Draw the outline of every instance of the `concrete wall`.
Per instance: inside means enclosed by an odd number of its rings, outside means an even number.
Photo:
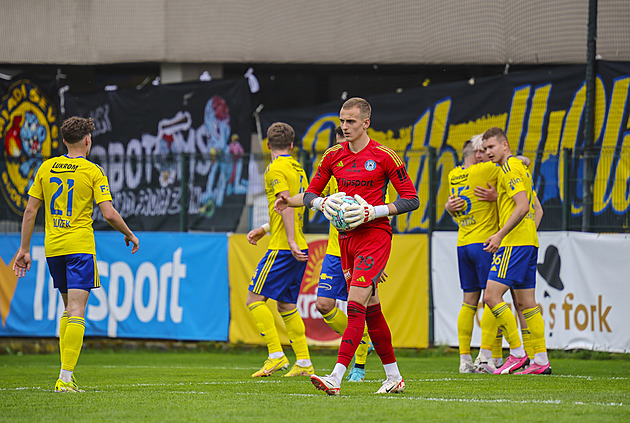
[[[427,0],[367,1],[331,0],[106,0],[3,0],[0,28],[0,64],[101,64],[143,62],[174,63],[312,63],[353,64],[357,63],[404,64],[494,64],[585,63],[588,2],[571,0],[477,0],[473,1],[445,0],[438,2]],[[630,3],[626,0],[599,0],[598,52],[604,60],[630,61]]]

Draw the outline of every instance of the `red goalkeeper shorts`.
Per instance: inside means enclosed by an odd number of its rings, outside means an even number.
[[[373,286],[376,287],[382,272],[383,272],[390,254],[392,236],[389,232],[376,228],[370,228],[370,230],[361,231],[346,237],[340,237],[341,263],[344,274],[348,287],[352,286],[365,287]]]

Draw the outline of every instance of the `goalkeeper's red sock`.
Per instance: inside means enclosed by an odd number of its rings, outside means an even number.
[[[373,305],[367,307],[366,319],[369,335],[373,345],[383,364],[384,365],[396,362],[392,344],[391,332],[382,312],[380,302],[379,304]]]
[[[343,334],[339,350],[337,363],[344,365],[347,369],[362,338],[366,321],[366,308],[360,304],[352,301],[349,301],[347,306],[348,324]]]

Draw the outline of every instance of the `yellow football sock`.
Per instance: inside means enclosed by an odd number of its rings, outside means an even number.
[[[340,308],[334,307],[331,311],[323,316],[326,323],[337,333],[342,336],[347,326],[348,320],[347,316]]]
[[[269,354],[280,352],[282,352],[282,348],[277,331],[272,313],[264,301],[258,301],[260,302],[255,302],[249,305],[249,309],[264,340],[267,345]]]
[[[526,352],[529,359],[532,360],[534,357],[534,350],[532,345],[531,336],[529,329],[521,329],[521,335],[523,343],[523,346]]]
[[[518,328],[516,322],[515,316],[505,302],[501,302],[491,309],[492,313],[495,317],[504,335],[510,346],[510,349],[515,349],[522,346],[522,342],[518,333]]]
[[[503,337],[502,332],[498,329],[492,348],[492,358],[502,358],[503,356],[503,348],[502,350]]]
[[[63,339],[64,340],[65,335],[68,322],[68,316],[67,311],[64,310],[64,311],[60,319],[59,330],[59,338],[60,360],[63,355],[64,345]]]
[[[73,371],[77,363],[81,351],[85,329],[85,320],[81,317],[73,316],[68,318],[68,321],[63,342],[64,346],[61,359],[62,361],[62,370]]]
[[[540,308],[537,306],[533,308],[523,310],[523,314],[527,323],[527,327],[531,335],[531,344],[534,354],[547,352],[544,331],[544,321],[540,312]]]
[[[281,312],[280,315],[282,316],[291,344],[296,356],[296,360],[310,360],[309,352],[305,334],[305,326],[303,321],[296,307],[296,309],[286,312]]]
[[[458,339],[459,343],[459,355],[470,355],[470,347],[474,323],[474,318],[477,310],[477,306],[464,303],[462,303],[457,322]]]
[[[498,327],[498,323],[492,312],[489,307],[485,305],[480,324],[482,329],[481,340],[481,348],[490,351],[492,350],[496,338]]]
[[[370,340],[368,332],[367,326],[365,326],[363,336],[361,342],[358,347],[355,353],[355,364],[361,365],[365,365],[367,358]]]

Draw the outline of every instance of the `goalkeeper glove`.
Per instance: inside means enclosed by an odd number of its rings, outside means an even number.
[[[355,193],[354,199],[359,203],[347,206],[344,214],[344,218],[349,227],[350,230],[354,229],[362,224],[373,220],[378,217],[383,217],[389,215],[389,210],[386,205],[378,206],[374,207],[366,202],[362,197]]]
[[[313,202],[313,208],[321,211],[328,220],[332,220],[333,217],[338,215],[338,211],[340,210],[343,203],[343,199],[346,195],[345,192],[339,192],[326,197],[320,197],[316,198]]]

